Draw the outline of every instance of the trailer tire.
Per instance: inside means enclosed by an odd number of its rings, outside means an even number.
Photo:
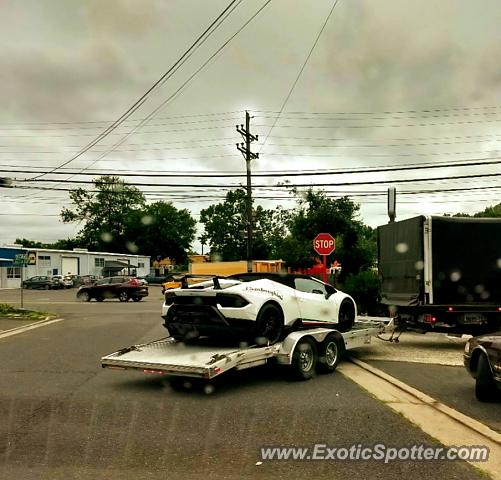
[[[310,379],[314,376],[318,359],[316,342],[310,338],[306,337],[299,341],[294,348],[291,365],[293,377],[297,380],[305,381]]]
[[[317,367],[317,371],[320,373],[330,373],[334,372],[342,356],[344,355],[345,349],[344,341],[341,335],[330,333],[319,346],[319,353]]]
[[[258,315],[256,320],[255,331],[254,333],[258,344],[265,343],[259,339],[266,339],[268,344],[273,344],[279,341],[283,333],[284,325],[283,314],[279,307],[271,303],[268,303],[263,306]]]
[[[497,393],[497,389],[493,377],[491,369],[489,365],[489,361],[485,354],[481,353],[478,359],[476,375],[475,395],[478,400],[482,402],[489,402],[494,401]]]
[[[341,304],[339,309],[338,318],[338,330],[341,332],[347,332],[352,329],[354,324],[355,318],[355,306],[352,301],[348,299],[344,299]]]

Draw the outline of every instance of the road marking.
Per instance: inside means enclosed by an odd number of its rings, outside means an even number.
[[[0,333],[0,339],[19,334],[34,329],[46,326],[64,320],[63,318],[57,318],[57,319],[35,322],[26,326],[18,327],[4,331]]]
[[[495,479],[501,479],[501,435],[483,424],[445,405],[433,398],[374,367],[356,359],[351,359],[351,362],[345,362],[337,368],[345,376],[353,381],[397,412],[401,414],[420,428],[446,446],[473,445],[471,446],[486,445],[490,451],[489,461],[485,462],[470,462],[477,467],[486,471]]]

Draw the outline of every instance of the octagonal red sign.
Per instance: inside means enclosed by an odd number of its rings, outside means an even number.
[[[320,233],[314,238],[313,243],[313,247],[316,252],[320,255],[330,255],[335,249],[335,238],[328,233]]]

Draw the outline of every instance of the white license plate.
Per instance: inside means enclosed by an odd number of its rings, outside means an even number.
[[[480,324],[484,323],[486,320],[485,316],[480,314],[467,313],[463,315],[463,324]]]

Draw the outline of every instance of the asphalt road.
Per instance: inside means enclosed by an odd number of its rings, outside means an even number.
[[[319,442],[336,448],[353,444],[373,445],[379,443],[398,447],[416,444],[436,445],[434,440],[340,374],[319,376],[308,382],[298,383],[289,380],[283,367],[258,368],[223,377],[209,387],[196,384],[188,390],[175,391],[165,379],[132,372],[104,370],[100,367],[100,357],[122,347],[159,338],[165,335],[159,315],[161,299],[159,288],[151,287],[149,299],[138,303],[113,301],[82,303],[74,301],[74,291],[25,291],[25,306],[53,311],[64,317],[64,321],[0,340],[0,419],[0,478],[11,479],[161,478],[184,479],[262,478],[395,479],[407,478],[474,479],[485,477],[465,462],[425,462],[399,461],[386,464],[376,461],[265,461],[260,464],[259,448],[263,446],[312,446]],[[0,290],[0,303],[19,299],[19,291]]]

